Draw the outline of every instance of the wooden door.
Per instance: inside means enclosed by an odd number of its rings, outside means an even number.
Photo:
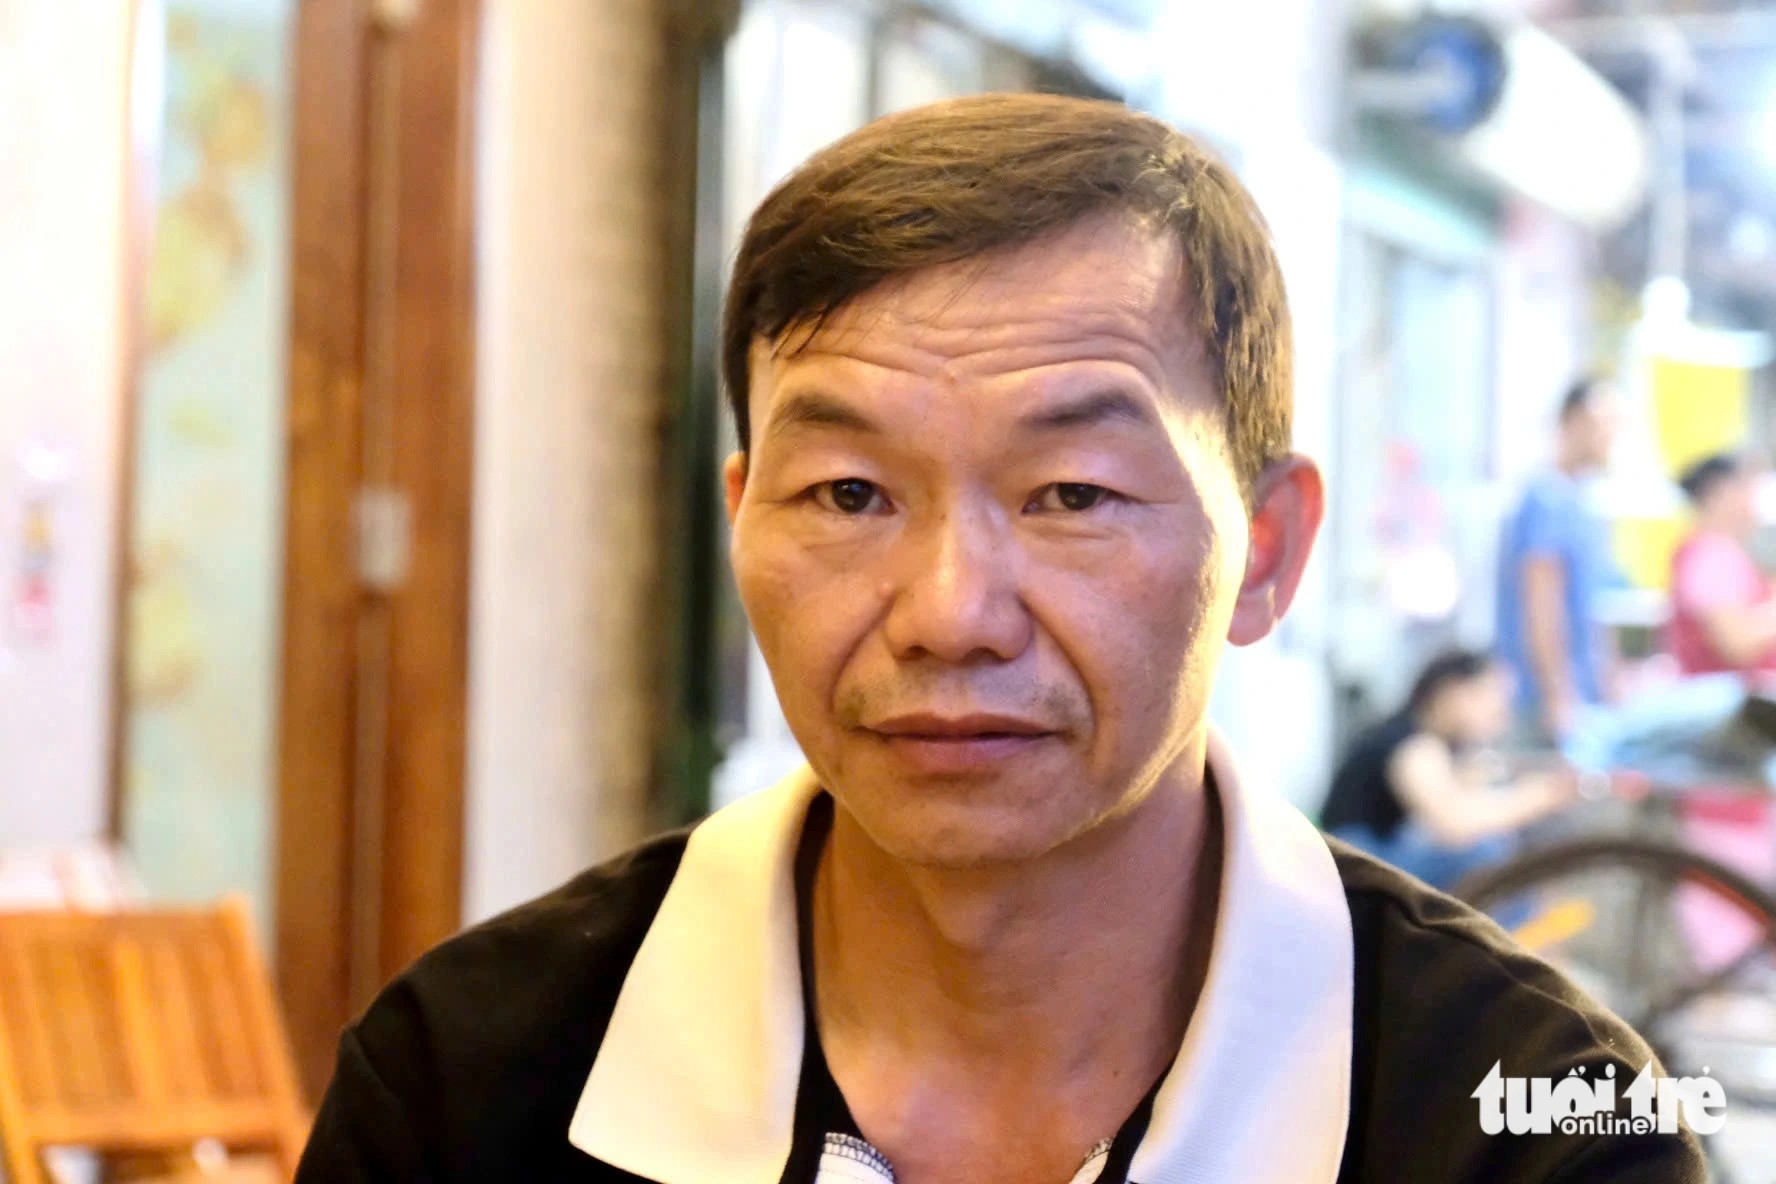
[[[311,1096],[326,1083],[339,1030],[385,980],[460,924],[472,425],[472,125],[478,1],[302,0],[297,17],[287,536],[279,774],[276,969],[299,1067]]]

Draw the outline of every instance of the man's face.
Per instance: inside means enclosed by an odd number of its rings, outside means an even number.
[[[1576,458],[1587,469],[1602,469],[1608,466],[1620,420],[1618,401],[1613,388],[1600,385],[1568,420],[1565,426]]]
[[[727,479],[737,583],[791,728],[819,777],[883,850],[918,864],[957,867],[1035,858],[1131,807],[1158,784],[1185,774],[1180,758],[1200,735],[1202,716],[1248,554],[1248,521],[1224,436],[1222,398],[1184,318],[1177,248],[1118,221],[1095,221],[1018,250],[916,274],[852,302],[798,349],[753,351],[750,455],[731,459]]]

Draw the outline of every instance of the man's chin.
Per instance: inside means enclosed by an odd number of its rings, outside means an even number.
[[[903,799],[887,802],[848,800],[843,803],[870,841],[888,856],[905,865],[935,870],[972,871],[1037,863],[1079,833],[1086,822],[1056,810],[1053,798],[1033,804],[973,799],[967,794],[909,802]]]

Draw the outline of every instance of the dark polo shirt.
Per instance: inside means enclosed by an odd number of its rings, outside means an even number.
[[[892,1171],[859,1134],[806,1023],[796,870],[805,820],[824,798],[806,775],[584,874],[552,894],[453,938],[399,977],[347,1032],[298,1177],[298,1183],[505,1181],[571,1184],[879,1184]],[[1217,741],[1209,765],[1225,828],[1222,893],[1210,969],[1178,1059],[1127,1121],[1092,1151],[1073,1184],[1491,1184],[1701,1184],[1707,1174],[1690,1135],[1483,1134],[1474,1092],[1497,1062],[1506,1076],[1555,1078],[1616,1063],[1631,1078],[1651,1056],[1637,1035],[1472,910],[1314,831],[1292,808],[1243,790]]]

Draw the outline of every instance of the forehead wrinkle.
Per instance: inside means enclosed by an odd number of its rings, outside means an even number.
[[[899,278],[835,311],[807,343],[819,351],[892,357],[904,349],[917,358],[907,369],[925,370],[935,364],[992,370],[1002,353],[1031,354],[1030,366],[1091,356],[1094,348],[1110,342],[1121,346],[1105,356],[1128,362],[1130,349],[1158,375],[1175,363],[1183,374],[1191,372],[1207,359],[1205,345],[1187,313],[1190,302],[1176,245],[1165,242],[1156,261],[1151,253],[1131,268],[1125,253],[1102,261],[1120,273],[1109,283],[1092,257],[1109,254],[1101,251],[1072,255],[1071,266],[1043,266],[1039,281],[1018,276],[1020,255],[1001,262],[990,280],[974,273],[953,277],[944,267]],[[1015,360],[998,368],[1020,368]],[[996,299],[993,287],[1006,289]]]
[[[944,334],[1014,333],[1020,331],[1075,333],[1083,326],[1088,332],[1124,332],[1170,321],[1182,311],[1183,291],[1176,292],[1176,300],[1159,285],[1141,285],[1142,290],[1130,290],[1131,284],[1115,290],[1081,290],[1078,284],[1005,283],[1003,293],[975,292],[980,283],[962,285],[941,300],[925,298],[940,280],[930,273],[915,273],[890,291],[871,291],[833,312],[812,336],[872,336],[877,328]],[[1007,308],[1017,308],[1017,315],[1008,317]]]
[[[1124,229],[1121,250],[1106,249],[1105,238],[1056,238],[989,256],[980,256],[889,279],[813,323],[790,331],[770,345],[770,359],[780,381],[799,360],[864,366],[948,386],[1061,364],[1103,362],[1131,365],[1172,402],[1197,411],[1221,403],[1219,379],[1201,330],[1188,313],[1193,302],[1179,244],[1138,231],[1133,245]]]
[[[1109,303],[1144,320],[1181,313],[1188,289],[1184,283],[1181,245],[1172,237],[1113,214],[1088,219],[1041,238],[888,278],[828,315],[826,324],[845,320],[867,305],[909,323],[935,326],[961,312],[965,328],[978,331],[982,321],[969,322],[965,315],[971,307],[980,309],[988,323],[1003,304],[993,290],[1022,302],[1035,294],[1048,294],[1050,303],[1080,298],[1100,308]],[[1087,310],[1075,308],[1063,311],[1070,320]],[[969,300],[985,289],[985,299]]]
[[[1059,390],[1078,392],[1094,387],[1125,390],[1144,401],[1151,399],[1156,420],[1169,434],[1206,413],[1220,426],[1219,403],[1205,376],[1194,367],[1177,371],[1141,336],[1118,334],[1085,341],[1073,340],[995,347],[972,356],[950,357],[899,341],[861,341],[847,349],[812,347],[801,355],[813,373],[794,374],[802,368],[790,361],[778,374],[777,392],[793,393],[811,389],[842,390],[854,387],[842,377],[847,369],[855,376],[875,372],[863,380],[863,390],[906,397],[968,402],[970,419],[978,421],[971,434],[986,432],[998,411],[1056,402]],[[998,393],[979,402],[969,398],[963,389],[976,382],[989,383]],[[1192,434],[1210,425],[1191,423]],[[773,424],[782,412],[766,411]]]
[[[1095,310],[1078,315],[1007,318],[985,314],[975,323],[936,325],[912,321],[886,311],[870,319],[879,331],[871,333],[849,326],[835,326],[808,339],[787,362],[824,359],[910,373],[929,379],[986,376],[1071,364],[1112,363],[1134,366],[1159,386],[1171,365],[1192,363],[1191,350],[1176,348],[1190,337],[1189,333],[1155,335],[1139,317]]]

